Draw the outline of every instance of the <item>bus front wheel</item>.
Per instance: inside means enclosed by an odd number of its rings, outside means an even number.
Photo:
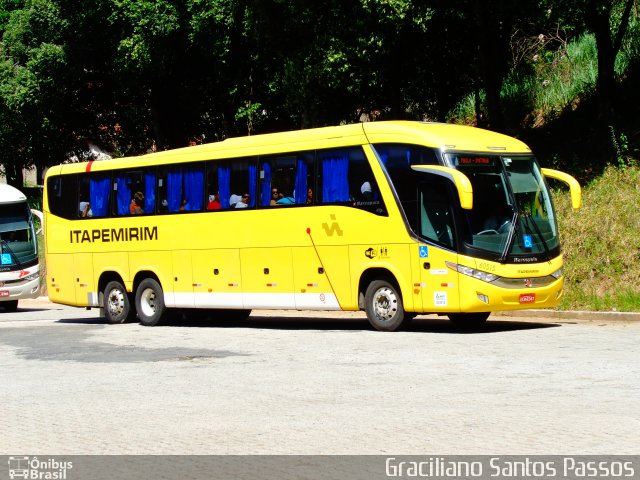
[[[165,312],[165,308],[163,292],[162,288],[157,281],[151,278],[147,278],[142,281],[138,287],[136,293],[136,307],[138,318],[141,324],[145,326],[154,326],[158,324]]]
[[[370,324],[376,329],[382,331],[394,331],[400,328],[405,318],[405,314],[402,299],[400,294],[395,286],[386,280],[377,280],[370,283],[365,294],[365,310]]]
[[[110,281],[106,286],[103,293],[103,300],[104,314],[107,321],[112,324],[116,324],[125,322],[131,314],[131,306],[127,292],[124,286],[118,281]]]

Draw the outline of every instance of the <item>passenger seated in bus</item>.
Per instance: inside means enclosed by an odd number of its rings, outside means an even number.
[[[143,206],[144,200],[144,195],[140,192],[136,192],[133,197],[130,204],[130,213],[135,215],[136,214],[143,214],[144,212]]]
[[[313,204],[313,192],[312,188],[308,188],[307,195],[306,204],[309,205]]]
[[[236,194],[232,194],[229,199],[229,204],[230,208],[235,208],[236,204],[240,202],[242,198],[241,196]]]
[[[278,200],[280,200],[283,196],[279,191],[277,188],[272,188],[271,194],[270,205],[271,206],[275,206],[278,204]]]
[[[90,205],[90,203],[85,201],[81,201],[79,205],[79,211],[80,217],[84,218],[88,217],[92,217],[92,213]]]
[[[291,205],[295,204],[295,198],[291,196],[285,196],[282,194],[280,194],[280,198],[277,200],[276,205]]]
[[[235,204],[235,208],[247,208],[249,203],[250,197],[249,193],[244,193],[242,196],[240,201]]]
[[[216,194],[209,195],[209,201],[207,205],[207,210],[216,210],[221,209],[221,205],[219,201],[219,192],[214,193]]]
[[[361,188],[362,200],[367,201],[372,200],[373,198],[371,186],[370,182],[366,181],[361,185]]]

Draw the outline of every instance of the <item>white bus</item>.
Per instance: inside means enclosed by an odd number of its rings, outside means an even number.
[[[24,194],[12,186],[5,184],[0,184],[0,306],[6,311],[16,311],[18,304],[18,300],[26,298],[36,298],[40,293],[40,276],[38,254],[38,243],[31,210]]]

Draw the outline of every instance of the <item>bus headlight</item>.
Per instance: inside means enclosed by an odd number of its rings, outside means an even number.
[[[563,276],[563,272],[562,268],[561,268],[556,271],[552,273],[551,272],[551,276],[557,279],[561,278]]]
[[[21,280],[27,281],[31,281],[39,278],[40,275],[39,272],[36,272],[21,278]]]
[[[498,279],[498,276],[487,272],[460,265],[450,262],[445,262],[447,266],[451,269],[460,273],[482,281],[490,283]]]

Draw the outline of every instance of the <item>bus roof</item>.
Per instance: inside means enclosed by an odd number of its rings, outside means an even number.
[[[387,122],[370,122],[362,124],[370,143],[390,143],[402,141],[414,144],[419,137],[419,143],[444,151],[504,152],[515,153],[531,153],[530,149],[526,144],[519,140],[503,134],[471,126],[443,123],[435,123],[408,121],[391,121]]]
[[[51,173],[97,171],[131,167],[131,161],[135,159],[136,164],[141,167],[162,163],[170,157],[172,161],[181,162],[262,155],[372,143],[407,143],[423,145],[444,151],[468,151],[483,152],[528,153],[532,151],[522,142],[509,136],[474,127],[452,124],[409,121],[382,121],[335,126],[231,138],[222,141],[146,154],[141,156],[71,164],[51,169]]]
[[[26,201],[26,197],[21,191],[14,187],[5,183],[0,183],[0,203],[13,203],[22,202]]]

